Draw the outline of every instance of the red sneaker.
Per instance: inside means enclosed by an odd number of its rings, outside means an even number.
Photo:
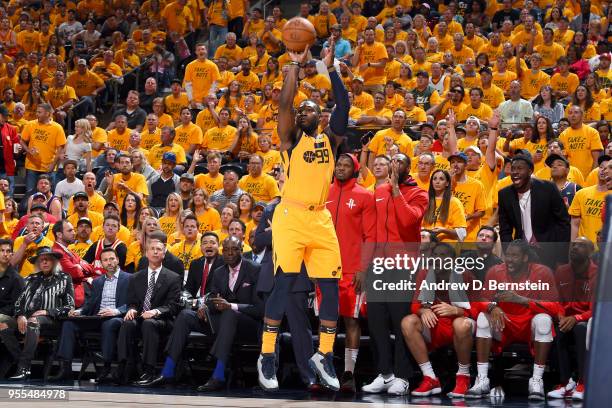
[[[441,393],[441,386],[439,381],[437,378],[433,378],[426,376],[424,376],[422,381],[418,388],[412,391],[411,395],[418,396],[427,396],[439,394]]]
[[[584,398],[584,393],[585,387],[583,382],[579,381],[576,386],[572,393],[572,399],[577,400],[583,400]]]
[[[466,393],[469,388],[470,384],[470,375],[456,375],[456,383],[455,387],[452,392],[448,393],[448,397],[455,398],[464,398]]]

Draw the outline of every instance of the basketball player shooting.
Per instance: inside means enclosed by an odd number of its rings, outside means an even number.
[[[310,278],[316,279],[322,295],[320,310],[320,341],[318,351],[310,358],[309,365],[318,377],[322,385],[332,390],[339,390],[339,383],[333,364],[333,351],[338,315],[338,282],[341,277],[341,260],[339,246],[331,216],[325,205],[333,175],[335,161],[334,154],[346,129],[350,104],[347,91],[334,67],[334,43],[331,39],[328,53],[323,60],[328,68],[336,105],[326,133],[318,134],[321,111],[319,106],[311,100],[303,101],[295,112],[293,105],[298,86],[298,74],[300,67],[308,58],[309,46],[301,53],[288,51],[291,62],[281,91],[278,121],[278,133],[281,141],[280,150],[286,172],[286,178],[280,202],[276,209],[272,224],[273,255],[275,272],[275,283],[274,288],[266,304],[261,354],[258,360],[258,380],[264,390],[273,391],[278,389],[275,347],[288,296],[303,262]]]

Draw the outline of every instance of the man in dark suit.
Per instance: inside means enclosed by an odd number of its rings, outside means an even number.
[[[198,387],[198,391],[206,392],[221,390],[225,384],[225,369],[234,340],[237,336],[242,340],[257,340],[262,323],[264,311],[264,304],[256,290],[260,267],[252,262],[242,258],[243,245],[242,241],[235,237],[227,237],[223,243],[223,257],[225,264],[214,272],[211,287],[211,303],[206,306],[209,310],[212,326],[215,331],[216,338],[211,350],[210,354],[217,358],[216,364],[212,377],[202,386]]]
[[[159,376],[138,382],[138,386],[151,387],[160,386],[174,381],[176,364],[180,359],[188,340],[190,332],[195,331],[212,335],[209,324],[204,318],[205,314],[203,309],[196,311],[189,307],[180,311],[174,323],[173,329],[166,346],[167,356],[162,370]],[[199,297],[203,298],[205,294],[210,293],[213,279],[213,272],[224,265],[224,261],[219,255],[219,238],[214,232],[205,232],[201,238],[201,250],[204,256],[193,261],[190,266],[185,289],[193,298]]]
[[[309,366],[308,362],[314,351],[311,326],[308,314],[308,296],[314,289],[303,264],[302,269],[297,278],[288,300],[285,312],[290,329],[292,346],[296,363],[302,379],[307,385],[309,389],[313,391],[319,387],[316,383],[316,376]],[[253,248],[260,250],[264,248],[264,254],[260,263],[261,267],[260,275],[257,286],[257,292],[261,294],[265,302],[273,289],[274,281],[272,250],[272,238],[271,223],[278,200],[268,205],[265,209],[254,235]]]
[[[511,163],[511,173],[512,185],[506,187],[499,191],[498,202],[498,208],[501,242],[510,242],[516,239],[524,239],[532,245],[538,245],[538,243],[570,243],[570,218],[565,205],[559,191],[553,183],[537,179],[532,177],[534,166],[530,153],[522,151],[513,156]],[[567,253],[567,247],[542,248],[538,253],[542,262],[552,267],[558,262],[563,262],[563,259],[554,259]]]
[[[72,375],[72,361],[77,334],[86,331],[99,331],[101,335],[101,341],[102,355],[104,359],[104,369],[97,378],[97,382],[106,382],[110,380],[111,365],[115,352],[117,336],[123,321],[122,315],[126,313],[129,283],[132,276],[119,269],[119,258],[114,248],[106,248],[101,251],[100,259],[105,272],[103,276],[96,278],[93,282],[92,294],[87,299],[82,308],[71,311],[68,315],[73,320],[67,320],[63,322],[58,351],[56,356],[61,361],[59,373],[49,379],[50,381],[69,380]],[[96,316],[100,319],[84,319],[85,316]]]
[[[188,273],[186,284],[184,289],[190,293],[192,297],[202,297],[209,292],[210,286],[210,282],[212,282],[212,272],[224,265],[223,259],[219,254],[219,238],[215,232],[207,232],[202,235],[200,245],[203,256],[193,261],[190,266]]]
[[[172,326],[172,319],[177,312],[182,282],[181,276],[162,266],[162,261],[166,251],[166,245],[160,240],[149,237],[146,248],[146,256],[150,264],[147,268],[136,273],[130,281],[128,292],[128,310],[125,316],[119,333],[118,348],[118,355],[119,365],[115,374],[115,381],[121,384],[126,383],[134,366],[134,357],[137,353],[137,339],[141,334],[143,341],[142,354],[144,373],[138,380],[142,381],[155,375],[154,368],[157,361],[158,348],[160,335],[171,330]]]
[[[166,252],[162,261],[162,266],[176,273],[182,277],[184,274],[185,269],[182,261],[177,257],[169,251]],[[149,239],[163,240],[164,244],[167,244],[167,236],[161,231],[156,231],[149,235]],[[149,265],[149,261],[146,256],[142,256],[137,266],[136,270],[139,271],[147,269]]]

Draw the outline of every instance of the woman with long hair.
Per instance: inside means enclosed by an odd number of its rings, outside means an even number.
[[[229,85],[228,88],[220,98],[218,108],[226,107],[234,111],[236,107],[237,108],[244,109],[244,102],[243,95],[241,91],[241,86],[239,82],[235,80],[232,80]]]
[[[125,226],[130,231],[136,229],[139,218],[140,212],[142,208],[142,202],[140,198],[135,194],[128,192],[123,202],[120,214],[121,225]]]
[[[144,226],[145,220],[148,218],[153,218],[157,219],[158,217],[157,213],[154,208],[149,207],[144,203],[139,213],[138,219],[135,227],[131,235],[132,242],[138,240],[138,237]]]
[[[32,76],[30,69],[26,65],[19,70],[18,75],[18,80],[16,85],[14,89],[15,95],[15,100],[21,100],[29,90],[31,88]]]
[[[140,260],[145,252],[146,245],[148,236],[155,231],[161,230],[158,218],[146,216],[142,223],[142,228],[137,233],[135,239],[129,244],[126,257],[126,272],[133,273],[137,270],[138,264]]]
[[[551,123],[558,123],[560,119],[564,117],[563,105],[557,101],[551,86],[547,85],[540,88],[539,94],[532,101],[534,112],[535,114],[548,118]]]
[[[408,64],[401,64],[399,76],[395,81],[397,83],[405,90],[408,91],[414,89],[416,86],[416,79],[413,75],[411,68]]]
[[[239,117],[246,116],[249,122],[256,124],[259,117],[258,111],[262,108],[257,104],[257,96],[252,94],[245,95],[244,104],[244,109],[240,110],[238,107],[236,110],[239,114]]]
[[[395,29],[394,30],[393,26],[389,26],[384,32],[384,38],[383,42],[385,46],[390,45],[394,45],[397,40],[398,40]]]
[[[56,54],[59,61],[66,61],[66,48],[61,45],[58,37],[56,34],[52,34],[49,38],[48,44],[46,50],[43,55],[45,56],[51,54]]]
[[[5,208],[3,212],[4,217],[2,222],[0,222],[0,238],[10,238],[19,220],[19,215],[18,208],[17,204],[15,200],[9,197],[5,197],[4,204],[5,202]]]
[[[239,211],[237,206],[233,203],[229,203],[221,210],[221,227],[213,231],[216,233],[219,238],[219,242],[222,243],[229,235],[229,225],[233,219],[239,218]]]
[[[413,58],[408,51],[408,47],[405,41],[400,40],[394,44],[395,54],[395,59],[404,64],[411,64],[414,62]]]
[[[245,192],[239,196],[238,205],[240,213],[239,218],[246,224],[252,220],[251,213],[253,208],[255,204],[255,200],[251,194]]]
[[[229,150],[231,153],[233,158],[241,162],[248,162],[250,156],[256,152],[258,147],[258,135],[253,130],[250,122],[246,116],[241,116],[238,120],[237,124],[238,124],[234,141]]]
[[[168,238],[168,246],[171,246],[175,244],[184,240],[183,229],[183,225],[185,218],[189,215],[194,215],[193,211],[189,209],[183,209],[180,213],[176,225],[176,229]]]
[[[78,119],[75,123],[75,134],[68,136],[66,144],[65,153],[67,159],[77,161],[79,171],[83,171],[92,172],[92,132],[90,122],[86,119]]]
[[[280,76],[280,65],[277,58],[273,57],[270,57],[267,62],[266,66],[266,70],[261,79],[261,86],[263,87],[268,84],[273,84],[281,79]]]
[[[168,237],[176,231],[176,227],[178,223],[178,219],[179,215],[183,210],[183,203],[180,195],[175,192],[171,192],[167,197],[166,201],[165,210],[163,216],[159,218],[160,228]]]
[[[489,58],[487,53],[480,52],[476,57],[476,66],[475,70],[478,71],[483,68],[490,68],[490,63]]]
[[[590,72],[586,77],[584,84],[590,92],[595,102],[600,103],[607,98],[607,94],[605,89],[601,85],[601,80],[598,74],[594,72]]]
[[[532,134],[530,140],[526,144],[524,148],[530,152],[533,158],[534,166],[534,173],[544,167],[548,149],[547,150],[548,143],[555,139],[555,134],[551,122],[546,116],[538,116],[535,121],[535,130]]]
[[[565,114],[567,115],[571,106],[577,105],[581,107],[583,111],[583,121],[586,123],[594,123],[600,120],[601,116],[600,106],[594,99],[589,89],[583,85],[579,85],[572,96],[571,101],[566,107]]]
[[[429,200],[428,206],[422,224],[422,228],[430,230],[435,233],[438,238],[441,242],[454,242],[461,241],[465,238],[467,225],[464,209],[461,201],[452,195],[451,188],[451,175],[445,170],[434,170],[431,176],[429,191],[428,190]]]
[[[26,111],[24,117],[28,120],[33,120],[37,119],[36,111],[39,105],[44,103],[48,103],[39,78],[37,77],[32,79],[32,84],[28,92],[23,97],[22,101],[26,107]]]
[[[556,30],[559,28],[559,24],[563,16],[561,9],[557,6],[553,6],[552,8],[551,6],[550,12],[546,18],[544,20],[545,24],[546,22],[545,28],[550,28],[554,30]]]
[[[597,55],[596,49],[594,45],[589,43],[587,36],[581,31],[576,31],[570,45],[576,47],[580,50],[582,54],[582,58],[587,60]]]
[[[199,226],[199,232],[202,233],[213,231],[221,227],[221,218],[218,211],[209,205],[209,196],[205,189],[198,188],[193,191],[193,197],[190,204],[190,208],[197,218]]]

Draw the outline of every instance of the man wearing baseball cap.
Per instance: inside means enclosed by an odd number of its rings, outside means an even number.
[[[93,230],[92,223],[88,218],[81,218],[77,221],[76,228],[76,238],[75,242],[69,245],[68,249],[82,258],[84,257],[89,247],[91,246],[92,242],[90,239]]]
[[[568,180],[568,178],[570,167],[569,161],[563,156],[558,154],[551,154],[546,158],[545,163],[550,170],[551,180],[557,187],[567,207],[571,205],[577,191],[582,187]]]
[[[92,225],[92,228],[102,225],[103,219],[102,214],[90,210],[89,205],[89,197],[86,192],[81,191],[76,193],[73,197],[74,207],[74,211],[67,219],[73,226],[76,225],[81,218],[85,218],[89,219]]]
[[[81,111],[86,114],[93,113],[94,99],[105,90],[105,84],[103,79],[95,73],[88,69],[87,61],[84,59],[79,59],[77,62],[77,69],[68,75],[66,82],[66,84],[74,89],[75,93],[83,107]]]
[[[481,223],[481,218],[484,216],[487,205],[484,188],[481,182],[467,175],[466,170],[468,160],[468,156],[463,152],[451,154],[448,158],[451,170],[450,172],[453,179],[453,195],[462,202],[466,216],[467,226],[467,234],[462,241],[471,242],[475,242],[477,233]]]
[[[175,153],[169,151],[163,154],[161,162],[161,173],[148,184],[149,188],[150,206],[157,209],[161,209],[165,207],[166,199],[171,192],[179,192],[180,177],[174,172],[177,160]]]
[[[155,169],[159,171],[165,153],[173,153],[175,156],[175,166],[179,169],[175,171],[180,174],[184,170],[187,160],[184,148],[179,144],[174,142],[175,136],[176,134],[174,128],[165,125],[161,130],[161,143],[153,145],[149,151],[148,160],[150,165]]]

